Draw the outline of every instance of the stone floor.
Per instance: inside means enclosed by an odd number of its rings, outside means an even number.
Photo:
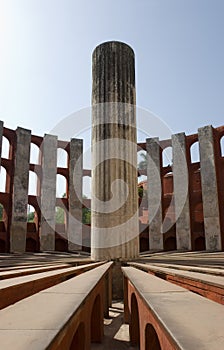
[[[111,350],[137,350],[140,348],[131,346],[129,340],[129,327],[127,324],[123,324],[123,302],[115,302],[110,309],[109,314],[109,318],[104,320],[104,337],[103,342],[99,344],[95,343],[96,344],[91,344],[91,350],[106,350],[104,349]]]

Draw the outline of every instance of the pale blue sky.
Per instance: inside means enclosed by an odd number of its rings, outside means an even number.
[[[198,127],[209,124],[219,126],[224,124],[224,0],[82,0],[0,0],[0,117],[4,122],[6,127],[13,128],[21,126],[32,130],[34,134],[42,135],[51,130],[64,117],[91,104],[91,56],[94,49],[99,43],[109,40],[123,41],[131,45],[136,54],[136,73],[137,105],[152,111],[165,121],[174,132],[196,133]]]

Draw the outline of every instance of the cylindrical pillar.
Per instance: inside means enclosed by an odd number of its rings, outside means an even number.
[[[91,252],[93,260],[112,259],[128,259],[138,256],[139,251],[138,234],[138,209],[137,186],[137,152],[136,129],[136,110],[134,52],[128,45],[120,42],[107,42],[98,46],[93,53],[92,86],[92,195]]]

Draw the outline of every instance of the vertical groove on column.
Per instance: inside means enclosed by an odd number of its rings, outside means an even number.
[[[217,182],[217,178],[215,160],[213,130],[212,126],[206,126],[198,129],[199,146],[200,154],[201,177],[202,189],[202,194],[203,206],[204,218],[205,234],[206,250],[222,250],[220,218],[219,205]]]
[[[44,137],[42,147],[42,172],[41,195],[41,214],[40,237],[40,250],[55,250],[55,217],[56,195],[56,185],[57,163],[57,137],[55,136],[46,134]]]
[[[186,137],[184,133],[180,133],[178,134],[172,135],[173,162],[173,169],[174,191],[175,207],[176,227],[176,231],[177,249],[190,250],[192,249],[191,234],[190,206],[189,197],[189,169],[186,154]]]
[[[69,172],[69,204],[68,239],[68,244],[69,250],[82,250],[82,196],[83,174],[83,139],[71,139],[70,144],[70,149]]]
[[[16,142],[15,159],[14,176],[14,180],[12,202],[12,217],[10,237],[10,252],[25,252],[26,248],[27,219],[28,190],[29,172],[30,147],[31,139],[31,131],[21,128],[17,128],[16,133]]]
[[[135,108],[135,86],[134,63],[134,52],[128,45],[118,42],[109,42],[98,46],[93,53],[92,103],[93,107],[92,120],[92,144],[93,148],[92,155],[92,179],[93,203],[91,231],[92,251],[92,259],[98,259],[130,258],[138,255],[138,224],[137,177],[137,154]],[[115,210],[111,207],[112,203],[116,198],[118,203],[122,203],[125,193],[123,182],[117,183],[118,178],[126,183],[129,190],[129,195],[123,205]],[[116,195],[112,195],[113,186],[115,186]],[[101,212],[108,208],[109,212]],[[101,201],[100,205],[97,200]]]

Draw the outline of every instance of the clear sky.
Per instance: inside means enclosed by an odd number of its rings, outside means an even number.
[[[188,134],[197,132],[198,127],[209,124],[219,126],[224,124],[224,0],[81,0],[0,0],[0,117],[4,122],[5,126],[14,129],[19,126],[31,129],[34,134],[42,135],[51,130],[58,122],[71,113],[90,105],[91,97],[91,60],[92,52],[99,43],[110,40],[126,41],[134,49],[136,57],[136,73],[137,105],[152,111],[167,123],[174,133],[184,131]]]

